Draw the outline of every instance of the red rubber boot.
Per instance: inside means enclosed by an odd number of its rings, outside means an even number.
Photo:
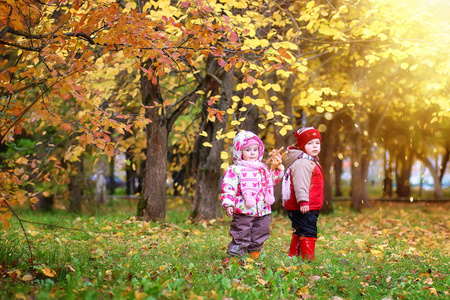
[[[312,262],[315,258],[315,244],[317,239],[315,238],[305,237],[301,237],[299,242],[300,248],[300,252],[303,259],[308,259]]]
[[[298,235],[294,234],[292,234],[292,238],[290,247],[288,256],[291,257],[296,256],[300,256],[300,249],[299,242],[300,238]]]

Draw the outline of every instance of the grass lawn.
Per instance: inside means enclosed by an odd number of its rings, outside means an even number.
[[[135,216],[136,202],[117,200],[99,209],[90,209],[90,215],[78,216],[57,210],[51,213],[36,213],[24,208],[18,211],[22,218],[29,221],[52,224],[70,229],[29,223],[25,224],[35,260],[31,265],[28,246],[17,220],[11,220],[12,229],[0,232],[0,299],[238,299],[450,299],[450,204],[394,203],[373,203],[373,207],[358,213],[349,210],[347,202],[336,202],[334,214],[321,215],[319,222],[320,236],[316,245],[316,260],[309,263],[287,257],[291,231],[287,217],[274,213],[271,226],[272,233],[257,261],[246,258],[224,265],[226,247],[230,239],[228,235],[229,218],[194,224],[188,220],[188,206],[180,199],[170,198],[168,202],[166,223],[136,221]]]

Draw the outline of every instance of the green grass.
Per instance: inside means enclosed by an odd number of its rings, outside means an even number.
[[[137,221],[134,217],[137,203],[131,201],[116,201],[85,216],[70,215],[61,210],[50,213],[38,213],[23,209],[18,210],[23,219],[77,229],[71,230],[33,224],[26,224],[35,260],[34,265],[30,265],[28,248],[17,221],[12,220],[12,229],[0,233],[0,298],[57,299],[232,299],[330,299],[335,296],[344,299],[411,299],[448,298],[450,290],[450,229],[449,204],[393,204],[379,203],[359,214],[348,209],[347,205],[337,203],[333,214],[321,216],[319,220],[320,236],[316,246],[316,260],[310,263],[287,257],[291,231],[287,217],[274,213],[271,226],[272,232],[258,261],[246,258],[226,266],[223,262],[228,241],[229,218],[202,224],[188,222],[188,206],[179,199],[169,199],[167,221],[163,223]]]

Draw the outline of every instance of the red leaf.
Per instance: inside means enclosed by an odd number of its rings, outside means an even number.
[[[222,113],[218,112],[217,114],[216,112],[216,116],[219,121],[222,122],[224,118]]]
[[[190,7],[191,3],[186,1],[184,2],[182,2],[181,5],[182,7],[186,8]]]
[[[248,75],[246,78],[247,84],[250,86],[252,86],[255,81],[255,78],[251,77],[253,76]]]
[[[222,67],[223,67],[227,64],[221,57],[218,62],[218,64]]]
[[[237,42],[239,38],[236,32],[231,32],[230,37],[229,35],[229,40],[234,43],[236,43]]]

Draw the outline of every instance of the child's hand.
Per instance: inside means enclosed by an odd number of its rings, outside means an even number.
[[[306,206],[300,206],[300,212],[302,212],[304,214],[308,212],[309,212],[309,205],[304,205]]]
[[[234,209],[232,206],[230,206],[226,208],[226,215],[229,217],[233,217]]]
[[[270,169],[273,170],[279,167],[282,162],[282,158],[281,155],[278,154],[274,156],[273,157]]]

